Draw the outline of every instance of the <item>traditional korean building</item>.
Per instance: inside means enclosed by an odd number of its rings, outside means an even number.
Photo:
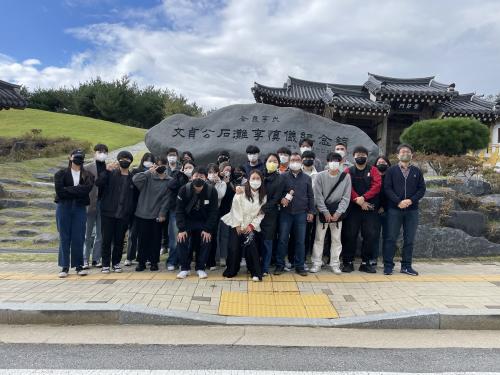
[[[255,83],[252,90],[256,102],[280,106],[295,107],[326,117],[338,122],[356,126],[366,132],[379,147],[382,153],[393,152],[399,143],[399,138],[403,130],[417,121],[432,118],[457,117],[474,117],[492,128],[492,141],[500,142],[500,134],[494,134],[495,124],[500,118],[500,104],[484,100],[473,94],[460,95],[455,89],[455,83],[446,84],[436,81],[435,77],[413,78],[392,78],[368,73],[368,80],[362,85],[348,85],[308,81],[290,77],[282,87],[270,87]]]
[[[20,86],[8,83],[0,80],[0,110],[13,108],[18,109],[23,109],[27,106],[27,102],[20,93]]]

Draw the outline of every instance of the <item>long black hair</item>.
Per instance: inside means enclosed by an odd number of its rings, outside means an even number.
[[[262,204],[265,197],[266,197],[266,193],[264,185],[264,177],[262,173],[258,170],[254,169],[250,173],[247,181],[244,188],[245,190],[245,194],[246,198],[252,202],[253,202],[253,197],[250,184],[251,176],[255,174],[256,174],[260,177],[261,181],[261,185],[258,190],[259,194],[259,203]]]

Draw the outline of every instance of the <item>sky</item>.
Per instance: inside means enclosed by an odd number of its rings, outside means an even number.
[[[310,80],[344,84],[364,84],[368,72],[397,77],[419,77],[436,76],[436,80],[445,83],[455,82],[460,93],[495,94],[500,92],[500,0],[490,0],[198,0],[2,0],[0,11],[0,80],[21,84],[31,89],[63,86],[70,87],[95,77],[111,80],[127,75],[141,86],[152,85],[173,90],[209,110],[232,104],[254,102],[251,91],[254,81],[269,86],[282,86],[289,76]]]

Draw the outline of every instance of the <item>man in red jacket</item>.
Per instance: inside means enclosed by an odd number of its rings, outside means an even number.
[[[345,171],[350,174],[352,183],[351,194],[351,201],[349,207],[347,216],[343,223],[342,232],[342,256],[343,264],[342,271],[347,273],[354,271],[354,267],[353,263],[356,252],[358,234],[361,230],[362,242],[361,252],[362,262],[359,268],[360,272],[375,273],[376,269],[370,265],[371,247],[374,241],[377,241],[377,214],[380,203],[379,198],[382,180],[380,175],[376,167],[367,165],[368,153],[367,148],[360,146],[354,147],[353,156],[356,164]]]

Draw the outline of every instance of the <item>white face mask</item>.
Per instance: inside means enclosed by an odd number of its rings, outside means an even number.
[[[191,177],[193,173],[193,169],[185,169],[183,172],[186,176],[190,178]]]
[[[153,162],[149,161],[144,161],[143,164],[144,167],[147,168],[151,168],[153,166]]]
[[[173,163],[177,162],[177,156],[167,156],[167,159],[169,163]]]
[[[301,169],[302,165],[300,162],[292,162],[289,164],[289,168],[293,171],[297,171]]]
[[[259,189],[261,185],[261,181],[259,180],[252,180],[248,183],[250,184],[251,188],[256,190]]]
[[[106,159],[108,155],[106,154],[108,153],[100,152],[96,152],[95,157],[95,159],[101,162],[104,162]]]
[[[335,150],[336,154],[337,153],[343,158],[345,157],[346,153],[344,150]]]
[[[328,163],[328,166],[330,170],[338,170],[340,166],[340,163],[337,161],[333,161]]]
[[[230,171],[224,171],[223,174],[225,177],[230,177],[231,173]]]
[[[280,162],[280,163],[285,164],[283,163],[288,163],[290,158],[288,155],[282,155],[284,154],[280,155],[279,154]]]
[[[260,154],[247,154],[247,157],[250,162],[256,162],[258,159],[258,155]]]
[[[312,151],[312,148],[311,147],[303,146],[305,147],[300,147],[300,151],[302,155],[305,151]]]
[[[208,176],[208,180],[213,182],[214,181],[216,180],[217,176],[217,174],[215,173],[209,173]]]

